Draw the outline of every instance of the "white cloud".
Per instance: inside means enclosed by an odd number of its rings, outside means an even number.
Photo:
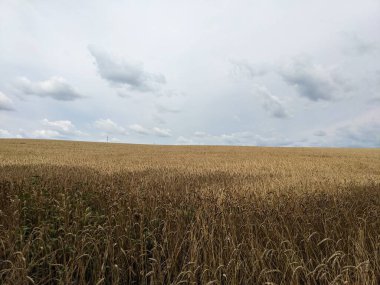
[[[138,124],[134,124],[129,126],[129,128],[134,132],[141,135],[152,135],[160,137],[171,137],[171,130],[166,128],[161,128],[157,127],[149,128],[144,127]]]
[[[0,92],[0,111],[2,110],[9,111],[14,110],[13,105],[13,103],[11,99],[4,94],[5,93]]]
[[[192,140],[183,136],[179,136],[176,140],[176,144],[183,145],[192,145],[197,144]]]
[[[164,129],[156,127],[154,127],[153,130],[153,134],[154,134],[161,137],[169,137],[173,136],[171,134],[171,130],[169,129]]]
[[[248,132],[244,132],[228,133],[217,135],[212,134],[201,131],[196,131],[193,135],[185,140],[183,138],[182,141],[185,142],[186,140],[198,144],[211,144],[216,145],[243,144],[245,143],[250,145],[249,140],[251,140],[254,135],[252,133]]]
[[[23,131],[21,130],[14,132],[13,131],[11,132],[8,130],[4,129],[0,129],[0,138],[22,138],[26,137]]]
[[[42,120],[43,125],[44,125],[48,127],[51,129],[64,132],[69,132],[75,129],[75,127],[70,120],[66,120],[50,121],[46,118]]]
[[[0,137],[3,138],[7,138],[12,137],[11,133],[7,130],[3,129],[0,129]]]
[[[37,82],[33,82],[25,77],[21,77],[16,81],[15,86],[22,94],[27,95],[32,95],[42,97],[46,97],[61,101],[71,101],[84,97],[78,93],[75,89],[68,84],[64,78],[60,77],[52,77],[47,80]]]
[[[37,138],[41,138],[54,139],[52,138],[61,139],[69,139],[78,138],[86,136],[86,134],[76,128],[72,122],[68,120],[63,120],[51,121],[45,118],[41,122],[45,128],[32,131],[31,136]]]
[[[222,144],[236,145],[240,145],[245,144],[250,145],[254,144],[253,137],[254,139],[254,135],[250,132],[233,132],[235,133],[224,134],[215,137],[216,139],[221,141]]]
[[[197,131],[193,133],[195,134],[194,135],[195,137],[204,138],[210,135],[205,132],[201,131]]]
[[[42,129],[38,130],[36,130],[32,132],[31,136],[35,138],[46,139],[58,139],[63,138],[63,136],[60,132],[52,130]]]
[[[109,118],[107,119],[100,119],[96,121],[95,122],[94,124],[95,128],[96,128],[107,133],[108,134],[127,135],[128,135],[128,133],[125,128],[122,127],[117,124],[110,119]]]
[[[249,131],[226,133],[218,135],[210,134],[205,132],[201,132],[197,131],[193,135],[188,137],[182,136],[178,137],[176,141],[178,145],[179,144],[214,145],[236,145],[259,146],[288,146],[292,145],[292,141],[286,138],[280,136],[264,137]]]
[[[132,124],[134,125],[130,125],[129,128],[133,131],[139,134],[146,135],[152,134],[150,133],[152,132],[148,129],[138,124]]]

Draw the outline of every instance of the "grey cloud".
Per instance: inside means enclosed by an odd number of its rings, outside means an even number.
[[[152,120],[156,123],[161,125],[166,124],[166,121],[158,114],[152,114]]]
[[[357,125],[348,125],[338,128],[335,133],[337,142],[339,146],[360,147],[380,147],[380,121],[371,121],[373,122],[368,122]]]
[[[354,48],[355,52],[360,55],[368,54],[373,53],[378,51],[378,47],[376,43],[372,42],[358,42]]]
[[[6,111],[10,111],[14,110],[13,103],[11,99],[4,94],[5,93],[0,92],[0,111],[2,110]]]
[[[323,137],[327,135],[327,133],[325,131],[321,130],[314,132],[314,136]]]
[[[323,130],[319,130],[313,134],[321,138],[316,141],[308,141],[313,145],[320,145],[342,147],[380,147],[380,107],[375,107],[350,120],[339,122]]]
[[[369,54],[373,54],[379,51],[379,47],[378,43],[371,40],[366,40],[359,36],[355,33],[343,33],[343,35],[346,39],[347,43],[343,48],[343,52],[349,56],[356,55],[362,56],[365,55]]]
[[[289,63],[280,67],[278,73],[287,84],[295,87],[299,95],[312,101],[318,101],[323,100],[330,101],[336,99],[339,95],[340,91],[349,91],[350,87],[348,83],[337,75],[333,70],[320,65],[316,65],[306,58],[297,58]]]
[[[130,98],[132,97],[130,93],[131,92],[129,92],[125,90],[118,90],[117,93],[118,96],[122,98]]]
[[[264,108],[271,113],[273,117],[280,118],[285,118],[289,117],[288,113],[287,112],[283,107],[280,102],[279,102],[277,97],[273,96],[274,97],[267,97],[266,101],[264,104]]]
[[[166,97],[168,98],[183,97],[187,96],[187,93],[179,90],[173,89],[162,89],[158,90],[154,90],[156,91],[155,94],[158,97]]]
[[[84,97],[76,91],[73,87],[68,84],[64,78],[60,77],[52,77],[49,79],[44,81],[34,82],[30,81],[27,77],[22,77],[17,80],[15,84],[16,89],[20,91],[23,94],[28,95],[32,95],[42,97],[48,97],[56,100],[65,101],[72,101]]]
[[[376,97],[372,97],[370,100],[369,99],[367,103],[370,104],[379,104],[380,102],[380,96],[374,96]]]
[[[269,73],[273,73],[279,76],[289,85],[295,88],[299,95],[312,101],[321,101],[319,100],[331,101],[339,98],[342,93],[351,91],[354,87],[350,85],[349,81],[342,77],[335,68],[314,64],[311,59],[305,56],[300,56],[289,60],[286,64],[278,64],[262,66],[251,64],[245,61],[231,61],[231,62],[235,69],[235,73],[252,78],[259,76],[263,76]],[[279,117],[286,115],[278,112]]]
[[[157,110],[158,113],[179,113],[180,111],[179,109],[173,108],[166,106],[156,103],[155,106]]]
[[[277,96],[273,95],[265,86],[255,85],[255,90],[259,95],[263,97],[264,101],[263,106],[266,111],[270,113],[273,117],[281,119],[289,117],[288,111],[285,108],[282,103]]]
[[[160,95],[168,97],[181,97],[186,96],[186,93],[185,92],[173,89],[168,89],[166,90],[162,90],[164,91],[159,94]]]
[[[154,91],[161,85],[166,83],[165,77],[161,74],[156,74],[145,71],[143,65],[140,63],[136,63],[130,62],[125,59],[119,58],[92,46],[90,46],[89,51],[95,59],[98,71],[101,77],[110,83],[119,86],[126,86],[134,90],[138,90],[143,92]]]

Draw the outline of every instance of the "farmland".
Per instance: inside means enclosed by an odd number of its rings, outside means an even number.
[[[33,140],[4,140],[0,141],[0,283],[5,284],[380,284],[380,149],[277,148],[210,146],[160,146]]]

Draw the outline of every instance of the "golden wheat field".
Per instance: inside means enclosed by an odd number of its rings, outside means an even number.
[[[158,146],[31,140],[0,140],[0,284],[289,284],[380,284],[380,149],[269,148],[253,147],[186,146]]]

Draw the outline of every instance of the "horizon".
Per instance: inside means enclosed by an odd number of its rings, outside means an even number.
[[[284,148],[295,149],[332,149],[348,149],[357,150],[364,149],[362,150],[371,149],[379,149],[380,147],[368,147],[354,146],[346,147],[324,146],[266,146],[252,145],[248,145],[214,144],[168,144],[146,143],[141,143],[123,142],[101,141],[79,140],[62,139],[48,138],[1,138],[0,136],[0,141],[4,140],[29,141],[53,142],[58,142],[67,143],[65,142],[74,143],[87,143],[106,144],[140,146],[175,147],[213,147],[242,148],[276,148],[280,149]]]

